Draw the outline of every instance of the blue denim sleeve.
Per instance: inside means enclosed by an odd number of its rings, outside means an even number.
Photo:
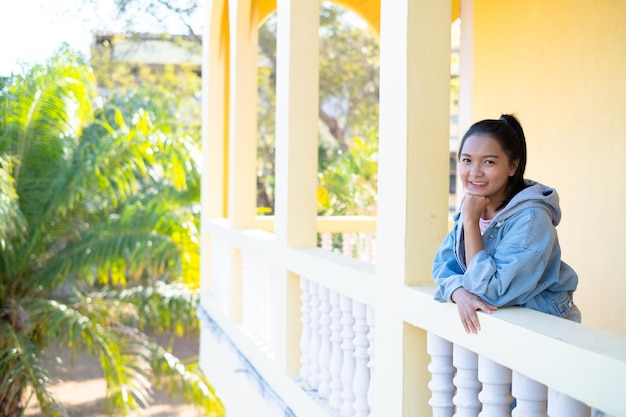
[[[432,274],[437,288],[433,298],[438,301],[451,301],[451,293],[463,285],[463,270],[457,261],[454,251],[455,243],[455,232],[453,229],[446,237],[440,246],[437,252],[433,263]]]
[[[545,274],[547,265],[556,242],[556,231],[549,216],[543,209],[533,208],[524,211],[506,221],[500,236],[494,247],[487,246],[473,257],[462,279],[462,286],[487,302],[496,306],[517,305],[522,305],[547,288],[551,283],[550,274]]]

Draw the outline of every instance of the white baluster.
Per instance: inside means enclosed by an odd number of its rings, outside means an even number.
[[[432,395],[429,401],[433,411],[433,417],[452,417],[454,412],[454,407],[453,398],[455,390],[453,379],[456,370],[453,364],[453,344],[450,342],[432,333],[427,333],[427,352],[432,357],[428,369],[432,377],[428,385]]]
[[[350,257],[353,257],[353,246],[352,242],[353,234],[347,232],[342,234],[342,242],[343,240],[342,251],[343,255]]]
[[[241,256],[242,264],[241,272],[242,276],[242,291],[244,295],[242,309],[242,319],[243,323],[255,336],[258,335],[259,315],[260,304],[261,300],[259,300],[260,280],[258,264],[257,260],[251,255],[242,252]]]
[[[365,236],[365,250],[364,248],[365,255],[365,259],[366,261],[371,263],[375,260],[374,256],[373,235],[370,233],[366,233]]]
[[[354,338],[354,333],[353,328],[354,320],[352,314],[352,300],[346,296],[340,295],[340,307],[342,314],[342,331],[341,335],[342,339],[342,346],[343,356],[341,375],[342,385],[342,392],[341,417],[352,417],[354,413],[353,403],[355,398],[352,386],[353,386],[354,375],[355,369],[354,346],[353,342]]]
[[[319,386],[320,380],[319,352],[320,348],[320,333],[319,335],[320,325],[319,320],[320,316],[319,303],[318,286],[317,282],[309,281],[310,305],[310,325],[311,333],[310,331],[309,359],[309,378],[308,376],[309,387],[313,390],[317,390]]]
[[[374,324],[375,322],[374,309],[368,306],[367,309],[367,322],[369,329],[368,338],[369,342],[369,346],[367,352],[369,357],[368,366],[370,370],[370,384],[369,384],[367,397],[370,410],[374,410],[373,396],[374,374],[374,358],[375,348],[374,350],[375,342],[375,329]]]
[[[454,344],[453,351],[453,363],[457,370],[457,374],[454,378],[453,381],[457,388],[457,392],[453,400],[456,407],[455,417],[476,417],[481,409],[481,405],[478,399],[478,394],[481,389],[481,385],[477,378],[478,358],[478,354]]]
[[[553,417],[590,417],[591,413],[589,406],[575,399],[550,388],[548,390],[548,416]]]
[[[319,318],[320,327],[319,331],[320,337],[319,365],[320,367],[320,382],[318,390],[319,396],[323,399],[328,399],[330,394],[330,383],[331,377],[329,368],[331,352],[331,331],[330,327],[331,323],[331,319],[330,315],[331,307],[329,301],[329,289],[323,286],[320,286],[318,291],[320,304],[319,308],[320,312],[320,320]]]
[[[241,281],[242,285],[241,292],[241,301],[242,305],[241,320],[243,326],[251,330],[252,326],[253,315],[254,295],[253,288],[252,288],[254,281],[250,277],[251,269],[247,257],[242,253],[240,258],[241,260]]]
[[[308,388],[308,380],[310,372],[309,367],[310,361],[309,350],[311,337],[310,336],[311,332],[310,327],[310,303],[309,280],[301,276],[300,282],[301,294],[301,314],[302,332],[300,342],[300,347],[301,353],[300,362],[301,366],[299,375],[301,384]]]
[[[257,334],[262,342],[264,349],[269,348],[269,341],[268,322],[270,321],[269,312],[269,303],[271,299],[267,297],[268,292],[267,289],[270,280],[269,273],[269,266],[266,260],[259,256],[255,256],[257,263],[257,269],[256,278],[258,281],[258,292],[254,296],[258,303],[258,316],[256,322],[256,326]]]
[[[331,381],[330,384],[329,407],[334,410],[338,410],[341,406],[341,401],[342,385],[341,380],[342,358],[343,354],[341,346],[342,342],[341,331],[342,331],[340,303],[340,295],[332,290],[329,295],[331,310],[330,314],[331,320],[331,341],[332,347],[331,351],[330,368]]]
[[[332,251],[332,233],[328,232],[323,232],[325,233],[321,233],[321,248],[327,250]]]
[[[354,300],[353,305],[353,313],[355,321],[354,327],[355,336],[354,340],[355,350],[354,354],[355,360],[355,369],[353,389],[355,394],[354,409],[356,417],[367,417],[370,411],[367,398],[370,379],[370,375],[368,366],[369,356],[367,351],[369,346],[369,341],[367,337],[369,329],[367,322],[367,306]]]
[[[232,275],[232,250],[226,241],[222,239],[211,237],[211,276],[210,289],[215,298],[216,303],[220,309],[226,312],[230,311],[232,294],[229,286]]]
[[[478,378],[482,385],[482,390],[478,397],[484,407],[478,417],[505,417],[510,416],[510,409],[513,398],[510,392],[512,379],[511,370],[484,357],[480,356],[478,362]]]
[[[257,256],[260,262],[259,269],[260,273],[259,280],[259,293],[255,295],[259,301],[259,318],[258,322],[259,335],[263,342],[264,347],[267,349],[271,347],[271,341],[270,322],[271,320],[269,307],[272,300],[269,288],[271,279],[271,268],[267,261],[263,257]]]
[[[547,397],[547,387],[519,373],[514,371],[512,375],[512,387],[513,395],[516,399],[516,406],[513,410],[512,417],[547,417],[546,407]]]
[[[272,336],[274,335],[273,327],[273,323],[271,315],[271,309],[270,307],[273,303],[273,293],[271,289],[271,285],[273,269],[267,262],[264,262],[264,266],[263,285],[260,299],[262,300],[262,311],[261,318],[262,316],[261,331],[266,345],[271,349],[272,353],[275,352],[276,347],[275,342]]]
[[[353,256],[355,259],[364,260],[364,246],[363,233],[354,233],[353,236]]]
[[[242,254],[242,259],[246,260],[247,267],[241,272],[244,274],[243,279],[244,285],[248,287],[249,299],[251,299],[251,307],[249,312],[249,325],[255,337],[264,341],[265,336],[262,332],[263,322],[263,309],[265,302],[263,296],[263,287],[266,281],[265,270],[265,266],[263,261],[260,257],[249,254]]]

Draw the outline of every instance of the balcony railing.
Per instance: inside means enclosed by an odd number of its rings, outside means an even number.
[[[375,263],[376,257],[376,218],[365,216],[321,216],[317,218],[318,242],[318,247],[353,258],[362,260],[371,263]],[[256,225],[259,229],[272,232],[274,224],[273,217],[269,216],[257,217]]]
[[[272,388],[296,416],[386,416],[382,405],[374,404],[375,387],[388,382],[377,378],[376,312],[380,308],[394,309],[402,320],[406,339],[418,340],[411,345],[409,355],[428,357],[428,366],[403,370],[415,380],[415,399],[427,391],[429,414],[435,417],[469,416],[588,417],[599,409],[611,416],[626,416],[622,397],[626,390],[626,338],[522,308],[501,309],[494,315],[481,315],[482,330],[478,336],[465,334],[460,325],[455,306],[432,300],[433,287],[402,287],[391,305],[376,298],[374,240],[369,243],[372,252],[347,246],[346,252],[359,255],[359,260],[323,248],[288,248],[280,254],[270,227],[265,222],[261,230],[233,230],[224,221],[214,220],[204,228],[210,239],[210,285],[203,287],[201,315],[226,335],[265,381],[277,381]],[[321,245],[326,246],[324,235],[340,232],[345,240],[357,242],[352,236],[364,236],[359,242],[366,242],[374,235],[375,223],[370,219],[359,219],[362,232],[353,229],[356,219],[345,222],[322,219],[318,222]],[[291,274],[291,278],[276,276],[279,262]],[[295,354],[298,360],[296,368],[283,365]],[[298,335],[298,344],[289,344],[287,333]],[[282,281],[291,279],[290,290],[280,290]],[[293,313],[299,320],[288,320]]]

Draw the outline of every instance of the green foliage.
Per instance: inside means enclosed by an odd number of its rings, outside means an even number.
[[[353,13],[324,1],[321,8],[320,27],[320,105],[319,110],[320,122],[318,160],[320,176],[320,186],[318,190],[319,212],[326,214],[367,214],[375,212],[376,175],[359,169],[376,169],[374,161],[378,138],[379,70],[379,47],[373,33]],[[274,171],[274,161],[276,65],[276,18],[271,16],[259,30],[258,110],[257,187],[257,205],[265,212],[273,213]],[[364,159],[369,159],[369,164],[360,163]]]
[[[376,136],[364,139],[356,137],[353,141],[352,145],[347,152],[342,152],[338,158],[326,166],[325,170],[319,174],[318,199],[318,214],[323,215],[362,215],[375,216],[377,208],[376,202],[377,192],[378,142]]]
[[[108,411],[118,416],[148,404],[153,386],[162,386],[197,403],[210,416],[224,415],[222,405],[196,364],[175,358],[147,336],[153,331],[166,331],[180,334],[197,330],[198,242],[199,142],[180,127],[167,100],[143,92],[119,97],[98,107],[92,70],[79,57],[64,49],[48,63],[4,81],[0,94],[0,416],[19,416],[26,399],[22,396],[30,387],[46,416],[67,415],[48,389],[49,377],[41,358],[48,346],[67,347],[76,353],[85,351],[101,364],[107,384]]]
[[[168,64],[148,64],[136,60],[132,61],[132,56],[125,57],[123,51],[130,48],[140,50],[151,42],[161,42],[163,46],[167,45],[200,57],[202,52],[200,38],[166,35],[137,35],[113,34],[98,36],[97,41],[91,51],[91,66],[100,91],[110,102],[123,109],[143,109],[151,113],[153,120],[158,120],[164,132],[168,133],[164,125],[182,126],[194,137],[200,138],[200,95],[201,87],[200,66],[192,63]]]
[[[350,145],[351,139],[358,136],[365,137],[369,131],[378,129],[379,86],[379,45],[371,30],[355,15],[339,7],[325,2],[321,8],[320,29],[320,117],[328,132],[321,132],[328,140],[331,135],[342,150],[346,150]]]

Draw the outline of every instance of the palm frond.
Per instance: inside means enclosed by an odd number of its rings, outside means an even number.
[[[52,393],[48,390],[49,376],[40,359],[40,347],[32,342],[25,334],[17,331],[6,322],[0,321],[0,415],[11,415],[16,408],[25,407],[22,396],[28,387],[32,387],[42,410],[47,416],[60,417],[67,415],[62,405],[58,403]]]
[[[88,351],[93,357],[99,357],[107,384],[107,396],[109,411],[122,414],[148,405],[151,400],[153,378],[157,389],[165,389],[173,396],[191,401],[212,415],[223,415],[223,407],[209,382],[195,363],[187,363],[176,357],[132,327],[124,325],[119,319],[149,315],[157,316],[165,314],[168,306],[175,309],[169,314],[191,316],[190,310],[194,303],[194,294],[176,286],[159,286],[157,291],[150,292],[138,288],[134,291],[123,290],[118,292],[109,289],[99,294],[93,293],[88,297],[76,299],[73,303],[63,304],[49,300],[37,300],[30,306],[31,320],[40,332],[47,332],[47,337],[62,346],[72,346],[73,352]],[[158,299],[166,302],[162,305],[154,300]],[[131,308],[130,303],[140,307]],[[113,308],[117,313],[111,314]]]
[[[151,364],[156,380],[156,387],[159,389],[164,389],[174,397],[181,397],[194,403],[205,411],[205,415],[215,417],[224,415],[225,410],[223,405],[217,396],[212,386],[199,368],[196,358],[189,363],[186,363],[170,353],[158,344],[147,341],[144,344],[151,353]]]
[[[35,67],[28,73],[23,76],[16,76],[8,90],[8,101],[4,116],[6,129],[5,151],[17,156],[20,161],[15,175],[19,191],[22,172],[30,173],[31,169],[25,169],[23,165],[34,168],[46,169],[45,163],[55,161],[57,155],[72,147],[85,124],[93,119],[93,103],[96,93],[93,76],[87,66],[79,62],[72,55],[62,55],[54,58],[48,65]],[[53,173],[53,166],[46,168]],[[39,174],[38,169],[33,169],[34,173]],[[43,162],[37,159],[44,156]]]
[[[129,303],[135,306],[138,314],[136,318],[137,322],[128,324],[135,325],[141,329],[150,329],[160,331],[172,331],[179,335],[197,330],[199,324],[196,313],[199,300],[198,291],[189,289],[186,285],[179,283],[167,283],[158,280],[153,286],[139,286],[128,288],[116,288],[106,287],[96,293],[91,293],[90,298],[100,297],[106,300],[117,300],[122,303]]]
[[[18,196],[14,186],[14,181],[12,175],[13,158],[6,156],[0,156],[0,277],[6,276],[12,276],[15,272],[15,244],[20,242],[26,230],[26,221],[19,207]],[[4,280],[0,278],[0,282]]]
[[[139,276],[144,273],[157,277],[166,274],[173,280],[184,278],[183,274],[194,274],[192,280],[197,282],[198,249],[197,240],[197,230],[191,213],[185,209],[173,207],[157,199],[149,198],[145,201],[139,198],[123,205],[117,213],[111,214],[81,233],[80,240],[69,243],[47,261],[33,278],[37,283],[45,288],[52,289],[63,283],[68,277],[85,282],[111,283],[112,274],[116,271],[121,274],[121,282],[125,282],[127,276]]]
[[[84,299],[72,305],[60,303],[53,300],[32,300],[29,306],[33,326],[41,336],[57,343],[61,346],[71,346],[74,352],[87,351],[95,358],[99,359],[107,385],[107,401],[111,411],[123,413],[147,406],[151,398],[149,357],[150,353],[138,340],[138,336],[124,326],[119,326],[112,316],[110,309],[116,307],[110,304],[93,305],[92,300]]]

